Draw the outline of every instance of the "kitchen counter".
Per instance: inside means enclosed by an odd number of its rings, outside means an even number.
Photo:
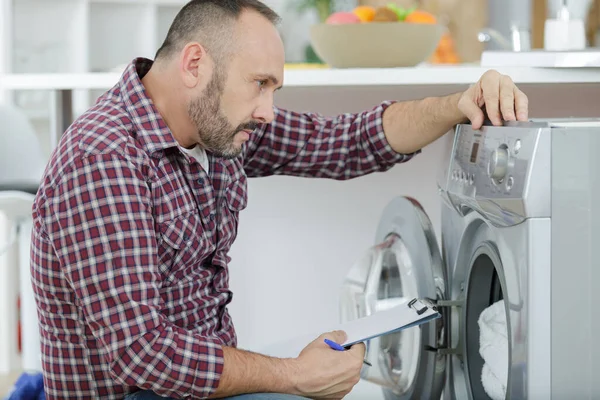
[[[333,69],[325,68],[303,69],[288,68],[285,72],[284,83],[286,87],[374,86],[455,85],[470,84],[476,82],[482,74],[490,68],[475,66],[421,66],[412,68],[366,69]],[[0,76],[0,89],[5,90],[26,90],[30,89],[59,90],[86,89],[108,89],[117,82],[121,74],[114,72],[109,73],[49,74],[7,74]],[[516,83],[537,84],[600,82],[600,68],[551,68],[505,67],[497,70],[512,77]]]

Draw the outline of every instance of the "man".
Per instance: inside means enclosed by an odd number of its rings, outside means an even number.
[[[410,159],[424,146],[443,135],[457,123],[469,120],[478,128],[484,121],[483,105],[491,121],[527,120],[527,98],[508,78],[491,70],[463,94],[403,103],[383,103],[363,113],[329,118],[273,108],[273,95],[283,82],[284,48],[276,27],[277,15],[257,0],[193,0],[180,11],[154,61],[137,58],[125,71],[120,81],[66,131],[52,156],[35,201],[33,212],[32,275],[40,322],[45,389],[48,399],[218,398],[270,392],[275,399],[293,395],[315,398],[341,399],[358,382],[364,354],[363,343],[343,352],[332,351],[322,340],[344,341],[344,332],[330,332],[316,339],[295,359],[277,359],[237,349],[234,328],[226,307],[232,297],[228,285],[228,251],[236,236],[239,210],[245,209],[247,177],[277,174],[346,179],[384,170]]]

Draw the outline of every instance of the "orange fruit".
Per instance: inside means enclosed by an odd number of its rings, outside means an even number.
[[[454,46],[454,42],[450,33],[447,32],[442,35],[442,36],[439,43],[439,46],[447,48],[451,48]]]
[[[452,53],[446,55],[445,59],[445,63],[450,64],[458,64],[460,63],[460,59],[456,53],[452,52]]]
[[[443,63],[443,59],[441,55],[437,52],[436,52],[432,55],[431,55],[428,61],[433,64],[441,64]]]
[[[406,16],[404,22],[411,23],[432,24],[436,24],[437,20],[435,16],[428,12],[420,10],[415,10]]]
[[[358,16],[362,23],[363,22],[369,22],[373,21],[374,18],[376,13],[376,9],[374,7],[368,6],[357,6],[353,11],[354,14]]]
[[[430,57],[429,62],[436,64],[460,64],[461,62],[460,58],[455,50],[454,41],[451,35],[447,31],[442,37],[433,55]]]

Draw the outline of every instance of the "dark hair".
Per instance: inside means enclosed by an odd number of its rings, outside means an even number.
[[[278,14],[259,0],[191,0],[179,11],[171,25],[162,46],[157,51],[155,59],[165,58],[180,50],[191,41],[198,41],[212,53],[212,57],[219,60],[228,46],[228,41],[232,36],[232,24],[241,14],[245,10],[251,10],[257,12],[276,26],[281,20]]]

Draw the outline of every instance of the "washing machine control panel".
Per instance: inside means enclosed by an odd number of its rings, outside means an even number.
[[[543,130],[541,126],[534,124],[521,124],[517,126],[504,126],[500,127],[486,126],[479,130],[473,130],[470,125],[459,125],[457,129],[449,173],[448,186],[448,192],[468,197],[482,197],[492,199],[504,198],[509,199],[519,199],[525,196],[531,165],[536,153],[538,138]]]

